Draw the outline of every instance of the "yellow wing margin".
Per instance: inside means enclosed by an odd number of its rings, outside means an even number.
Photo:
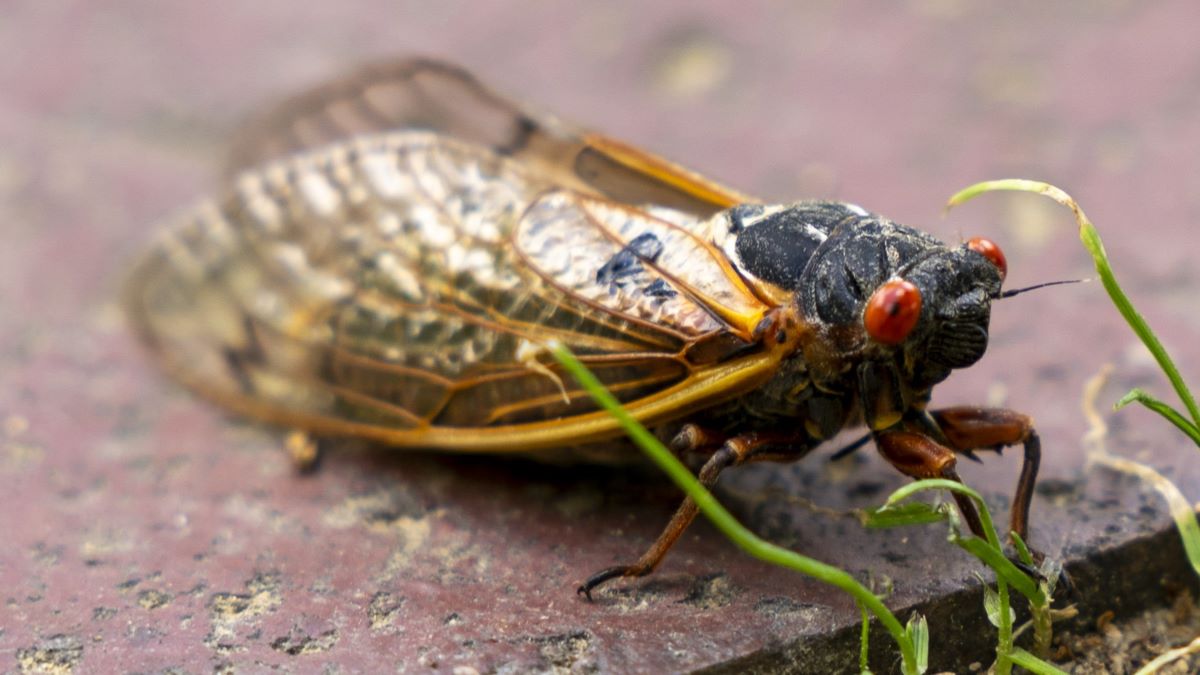
[[[560,419],[490,427],[455,427],[433,426],[410,429],[398,429],[282,407],[255,397],[243,395],[228,389],[213,388],[208,380],[190,380],[175,371],[182,384],[220,405],[241,414],[269,423],[310,432],[319,435],[352,437],[398,447],[427,449],[458,453],[519,454],[582,444],[619,437],[624,433],[618,422],[604,410]],[[628,403],[624,406],[639,422],[651,426],[672,420],[740,395],[759,386],[772,376],[779,364],[779,354],[771,352],[761,352],[738,359],[700,369],[682,382],[649,396]]]

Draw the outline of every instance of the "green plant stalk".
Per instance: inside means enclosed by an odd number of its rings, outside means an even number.
[[[608,392],[599,381],[563,344],[551,343],[550,349],[555,358],[588,392],[594,400],[618,421],[631,438],[696,504],[701,512],[728,538],[750,555],[773,564],[790,568],[850,593],[858,603],[877,617],[894,639],[901,650],[904,672],[917,673],[917,660],[913,645],[902,625],[879,598],[845,571],[762,540],[739,523],[692,474],[679,460],[675,457]]]
[[[1052,628],[1053,620],[1051,615],[1050,606],[1052,599],[1052,586],[1047,586],[1044,582],[1039,582],[1038,586],[1042,590],[1047,600],[1045,605],[1040,606],[1031,601],[1030,603],[1035,652],[1040,655],[1048,653],[1052,640],[1053,633]],[[1031,568],[1036,566],[1031,552],[1022,537],[1015,532],[1010,532],[1010,540],[1017,551],[1019,560],[1025,565]]]
[[[1185,495],[1168,479],[1149,466],[1130,460],[1105,453],[1098,456],[1094,461],[1121,472],[1134,475],[1153,486],[1162,496],[1167,503],[1169,511],[1182,540],[1186,555],[1195,572],[1200,576],[1200,524],[1197,520],[1196,514]]]
[[[1117,410],[1132,402],[1138,402],[1158,414],[1185,433],[1196,445],[1200,447],[1200,409],[1173,361],[1144,318],[1133,306],[1116,279],[1098,231],[1075,201],[1061,189],[1043,182],[1019,179],[1005,179],[978,183],[956,193],[947,203],[947,209],[986,192],[1001,190],[1014,190],[1044,194],[1072,210],[1078,226],[1080,239],[1091,256],[1103,286],[1122,317],[1154,357],[1191,417],[1190,421],[1171,406],[1138,388],[1133,389],[1113,406]],[[1200,575],[1200,524],[1192,507],[1175,485],[1148,466],[1110,455],[1102,450],[1093,459],[1117,470],[1137,475],[1154,485],[1168,502],[1172,517],[1181,536],[1187,557],[1196,571]],[[1015,663],[1036,673],[1061,672],[1029,653],[1019,649],[1012,655]],[[1042,628],[1035,611],[1035,634]],[[1154,665],[1148,664],[1140,673],[1154,670]],[[1189,648],[1200,643],[1199,638]]]
[[[1033,607],[1031,611],[1033,626],[1033,638],[1036,651],[1043,654],[1048,652],[1051,645],[1052,637],[1052,619],[1049,605],[1042,607]]]
[[[930,490],[945,490],[962,494],[970,498],[976,505],[986,540],[973,536],[953,536],[953,542],[975,556],[995,570],[999,608],[995,671],[1001,675],[1006,675],[1012,671],[1014,640],[1008,589],[1009,582],[1031,601],[1035,608],[1035,613],[1049,604],[1041,588],[1005,557],[988,508],[981,495],[976,491],[962,483],[946,479],[927,479],[912,483],[897,490],[890,495],[885,505],[889,507],[900,503],[918,492]]]
[[[996,650],[997,657],[995,671],[1001,675],[1007,675],[1011,673],[1013,664],[1011,659],[1014,643],[1012,620],[1012,615],[1010,607],[1010,600],[1007,585],[1001,576],[997,573],[997,592],[999,599],[999,624],[997,628],[998,634]]]
[[[1134,389],[1116,403],[1116,409],[1136,400],[1169,421],[1200,446],[1200,411],[1193,396],[1167,352],[1141,315],[1136,311],[1116,280],[1101,239],[1096,229],[1075,201],[1061,189],[1042,182],[1017,179],[979,182],[952,196],[946,208],[960,204],[985,192],[1000,190],[1027,191],[1046,195],[1071,209],[1079,226],[1079,236],[1093,258],[1095,267],[1108,294],[1133,331],[1152,354],[1191,416],[1191,422],[1167,404],[1139,389]],[[1167,501],[1190,563],[1200,576],[1200,524],[1192,507],[1173,484],[1149,467],[1104,453],[1096,460],[1118,470],[1140,476],[1156,487]]]
[[[860,639],[860,652],[859,656],[860,672],[861,675],[867,675],[871,672],[869,666],[869,646],[870,624],[871,616],[866,607],[859,602],[856,603],[860,611],[862,625]]]
[[[1164,402],[1154,397],[1147,392],[1139,388],[1134,388],[1114,404],[1114,409],[1119,409],[1133,402],[1137,402],[1157,413],[1169,421],[1191,438],[1196,445],[1200,446],[1200,428],[1190,422],[1177,411]]]
[[[953,195],[948,202],[947,208],[953,207],[986,192],[1008,190],[1031,192],[1045,195],[1071,209],[1077,221],[1080,239],[1091,255],[1102,284],[1120,313],[1140,340],[1145,344],[1165,374],[1190,415],[1193,426],[1200,427],[1200,409],[1170,356],[1142,316],[1136,310],[1117,281],[1110,265],[1101,239],[1094,226],[1074,200],[1067,193],[1048,183],[1023,179],[1003,179],[977,183],[966,188]]]
[[[933,490],[945,490],[962,494],[970,498],[978,508],[981,523],[986,535],[986,541],[973,536],[959,537],[959,545],[981,559],[996,571],[998,579],[1004,580],[1032,602],[1040,606],[1048,604],[1043,590],[1005,557],[988,509],[981,495],[973,489],[959,482],[946,479],[926,479],[908,484],[898,489],[889,496],[885,506],[896,505],[919,492]]]
[[[1047,600],[1045,606],[1039,606],[1031,601],[1032,626],[1033,630],[1035,650],[1039,655],[1048,653],[1052,638],[1052,619],[1050,609],[1050,605],[1052,601],[1052,586],[1047,586],[1044,582],[1039,582],[1039,586]],[[1017,551],[1019,560],[1025,565],[1031,568],[1036,566],[1031,552],[1022,537],[1015,532],[1010,532],[1010,540]]]
[[[1067,673],[1050,663],[1019,647],[1015,647],[1011,654],[1012,663],[1038,675],[1067,675]]]

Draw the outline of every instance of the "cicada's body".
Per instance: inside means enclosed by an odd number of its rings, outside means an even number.
[[[530,114],[485,89],[462,71],[434,62],[413,61],[365,72],[291,101],[256,126],[236,145],[235,176],[220,197],[188,211],[137,265],[126,297],[136,331],[167,370],[186,385],[241,413],[317,433],[361,437],[397,446],[475,452],[524,453],[585,445],[601,456],[621,430],[560,372],[544,347],[551,338],[571,347],[638,419],[660,429],[680,451],[713,453],[700,475],[711,484],[722,467],[747,461],[796,459],[849,424],[865,421],[884,455],[909,475],[953,475],[953,452],[1024,441],[1029,458],[1013,522],[1021,534],[1036,464],[1036,437],[1025,417],[1004,411],[957,409],[940,414],[924,411],[932,385],[984,354],[990,304],[1000,293],[1004,259],[986,239],[954,247],[849,204],[817,201],[770,207],[623,144]],[[586,589],[614,576],[643,574],[653,568],[695,512],[687,503],[653,549],[637,563],[593,576]]]

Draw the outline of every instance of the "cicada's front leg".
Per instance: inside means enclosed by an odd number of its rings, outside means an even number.
[[[1040,465],[1041,453],[1040,439],[1033,426],[1032,419],[1026,415],[1008,409],[968,407],[953,407],[931,412],[932,416],[953,447],[962,453],[977,449],[992,449],[998,452],[1005,447],[1022,444],[1024,450],[1022,468],[1015,491],[1010,517],[1010,529],[1023,539],[1027,539],[1030,507]]]
[[[792,433],[767,433],[757,432],[738,435],[720,442],[712,432],[693,425],[686,425],[671,442],[671,449],[680,454],[694,453],[721,443],[698,472],[698,480],[707,488],[712,488],[723,469],[733,466],[758,461],[789,462],[803,457],[812,447],[812,442],[804,432]],[[638,577],[647,575],[655,569],[697,515],[698,507],[689,496],[682,503],[657,539],[639,559],[631,564],[607,568],[591,575],[576,591],[591,600],[591,591],[611,579],[622,577]]]
[[[886,431],[875,434],[876,445],[883,456],[903,473],[915,478],[945,478],[961,482],[955,470],[956,453],[970,454],[973,450],[986,449],[1000,450],[1004,447],[1020,444],[1024,446],[1024,458],[1010,513],[1010,531],[1027,540],[1029,512],[1041,457],[1040,440],[1028,416],[1006,409],[955,407],[931,412],[932,418],[945,442],[940,442],[921,432],[909,430]],[[967,497],[956,493],[955,498],[971,531],[979,537],[985,536],[974,505]]]
[[[899,472],[916,479],[940,478],[962,482],[956,471],[957,460],[953,450],[924,434],[905,430],[894,430],[877,433],[874,440],[879,451]],[[953,496],[969,529],[977,536],[984,537],[984,530],[974,503],[966,496],[956,492]]]

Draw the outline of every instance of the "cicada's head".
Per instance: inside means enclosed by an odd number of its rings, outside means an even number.
[[[901,379],[906,390],[924,390],[946,378],[952,369],[968,367],[980,359],[987,348],[991,302],[999,296],[1006,263],[1000,249],[988,239],[973,239],[960,246],[949,247],[925,233],[873,216],[842,223],[815,252],[806,266],[797,299],[806,318],[818,320],[858,365],[863,387],[880,377]]]
[[[799,343],[810,377],[830,385],[849,376],[856,377],[867,421],[891,418],[914,402],[914,395],[945,379],[953,369],[974,365],[986,351],[991,302],[999,297],[1006,264],[998,246],[979,238],[958,246],[947,246],[929,234],[894,223],[853,204],[815,201],[782,206],[743,205],[723,213],[715,232],[728,231],[729,236],[719,242],[741,273],[792,296],[795,309],[810,329]]]

